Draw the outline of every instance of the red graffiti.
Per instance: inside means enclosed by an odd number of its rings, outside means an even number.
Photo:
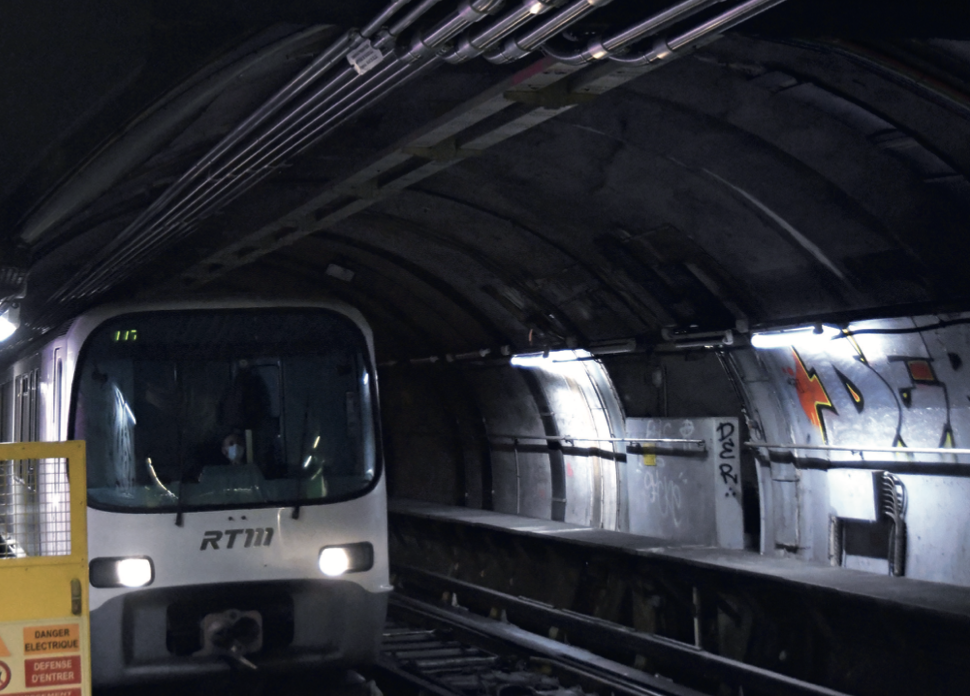
[[[907,364],[910,375],[914,382],[936,383],[937,379],[929,362],[925,360],[909,360]]]
[[[812,424],[819,428],[823,443],[827,443],[827,435],[824,421],[821,411],[822,407],[835,410],[828,395],[815,370],[808,370],[797,352],[792,349],[796,362],[794,372],[796,390],[798,394],[801,406]]]

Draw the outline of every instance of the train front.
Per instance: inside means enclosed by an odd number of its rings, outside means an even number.
[[[386,500],[376,433],[376,387],[365,324],[351,313],[318,307],[175,309],[131,312],[79,320],[68,336],[69,351],[76,347],[70,436],[87,440],[93,665],[94,685],[111,685],[240,669],[338,668],[370,662],[376,656],[389,593],[386,533]]]

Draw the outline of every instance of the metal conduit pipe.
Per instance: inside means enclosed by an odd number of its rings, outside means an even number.
[[[248,176],[225,179],[220,191],[208,191],[183,215],[165,225],[153,224],[134,242],[77,286],[71,294],[71,298],[80,298],[97,294],[110,288],[111,284],[127,277],[136,262],[163,244],[178,241],[193,232],[193,223],[232,201],[276,170],[273,166],[249,169]],[[395,72],[375,85],[360,85],[349,97],[358,97],[349,103],[345,99],[333,108],[343,107],[322,125],[327,131],[321,132],[319,127],[306,134],[299,142],[290,145],[280,157],[284,157],[296,151],[305,149],[342,122],[343,118],[350,116],[381,98],[388,84],[399,80],[401,73],[409,70],[412,66],[397,64]],[[407,78],[412,77],[426,68],[426,64],[413,71]]]
[[[424,0],[414,8],[397,23],[390,28],[389,35],[393,38],[398,36],[434,6],[438,4],[441,0]]]
[[[300,141],[290,146],[285,156],[299,153],[315,146],[320,140],[328,135],[346,119],[352,117],[381,99],[383,95],[380,89],[386,85],[383,84],[363,95],[345,108],[321,128],[309,133]],[[230,192],[225,200],[219,202],[219,206],[225,205],[233,201],[247,190],[273,172],[272,168],[264,168],[255,172],[252,183],[240,184],[235,192]],[[402,78],[400,84],[414,78],[429,66],[426,62]],[[392,76],[389,80],[396,79],[414,66],[405,65],[400,68],[398,73]],[[199,217],[207,216],[211,212],[207,209],[201,212]]]
[[[308,109],[316,108],[326,96],[354,77],[354,71],[348,68],[333,78],[309,99],[303,102],[281,119],[275,122],[267,133],[262,134],[245,148],[242,153],[238,153],[214,171],[210,168],[206,173],[206,181],[221,178],[229,167],[240,168],[236,164],[241,156],[252,150],[255,145],[259,145],[267,136],[280,128]],[[391,41],[440,0],[424,0],[393,27],[391,31],[386,32],[374,45],[379,47]],[[167,211],[157,223],[161,222],[175,214],[187,199],[195,195],[202,188],[198,186],[191,191],[173,208]],[[351,46],[356,44],[354,32],[349,32],[346,36],[350,41]],[[385,18],[390,14],[385,10]]]
[[[322,104],[331,102],[340,95],[340,90],[348,87],[356,76],[355,70],[348,66],[324,85],[308,99],[302,102],[280,119],[273,122],[268,130],[260,134],[246,145],[241,151],[234,153],[231,157],[214,168],[210,167],[206,172],[205,178],[199,180],[194,187],[186,191],[183,185],[181,192],[182,196],[163,211],[151,224],[158,225],[173,217],[184,209],[195,196],[215,182],[231,177],[233,172],[239,169],[251,160],[252,156],[241,162],[241,158],[258,148],[263,146],[268,137],[294,121],[298,124],[304,120],[309,110],[310,114]]]
[[[694,43],[710,34],[724,32],[744,22],[765,11],[781,4],[784,0],[748,0],[719,15],[704,22],[693,29],[667,42],[671,49],[675,51]]]
[[[96,294],[106,289],[106,280],[113,275],[128,275],[127,271],[120,270],[162,243],[179,239],[191,231],[191,217],[198,219],[242,193],[275,169],[271,167],[250,168],[248,177],[226,177],[220,182],[228,182],[216,193],[209,191],[179,218],[163,225],[164,220],[155,221],[147,227],[136,243],[128,243],[120,254],[109,256],[111,263],[105,263],[94,273],[75,285],[68,297],[79,298]],[[359,110],[380,96],[384,88],[410,67],[393,62],[359,86],[344,99],[326,111],[332,114],[334,109],[341,109],[321,124],[319,118],[315,121],[317,128],[329,126],[349,112]],[[288,147],[280,157],[286,157],[313,139],[321,136],[317,132],[302,137],[296,145]],[[391,68],[397,69],[382,80],[377,80]],[[426,67],[422,65],[415,73]],[[306,127],[298,135],[305,133]]]
[[[233,199],[279,167],[280,157],[267,163],[268,158],[264,156],[254,165],[248,168],[247,176],[234,176],[230,174],[203,180],[186,196],[157,219],[145,221],[139,226],[143,229],[139,235],[120,239],[88,265],[88,273],[80,272],[77,277],[87,276],[83,280],[66,285],[58,291],[57,298],[70,297],[76,298],[94,294],[102,289],[92,289],[122,264],[131,262],[148,248],[155,248],[174,234],[173,230],[185,228]],[[278,145],[285,138],[277,137],[270,145]],[[284,157],[298,148],[289,147],[284,153]],[[307,129],[297,131],[296,136],[304,135]],[[330,109],[340,107],[339,102]],[[311,116],[320,114],[318,109]],[[386,80],[380,87],[388,85]],[[90,274],[92,268],[99,269]],[[301,142],[306,141],[308,137],[303,137]]]
[[[345,57],[353,42],[349,32],[340,37],[299,73],[238,125],[187,171],[126,228],[94,261],[89,263],[70,281],[53,294],[52,299],[56,300],[69,296],[75,296],[71,289],[76,287],[77,279],[90,272],[98,263],[98,259],[110,258],[110,253],[121,248],[136,236],[151,218],[179,196],[192,180],[208,174],[208,170],[217,159],[228,152],[247,137],[285,104],[324,74]],[[396,0],[389,7],[393,6],[401,0]]]
[[[100,258],[110,258],[110,252],[121,248],[138,234],[139,228],[145,227],[151,217],[163,209],[180,195],[191,181],[204,174],[208,177],[213,163],[241,142],[291,99],[324,74],[345,57],[354,44],[354,32],[346,32],[295,77],[245,119],[187,171],[182,177],[149,206],[105,251],[109,253],[98,254]],[[394,0],[369,24],[365,31],[374,30],[411,0]],[[394,27],[401,32],[435,3],[426,0]],[[56,292],[52,299],[59,299],[68,295],[75,295],[69,289],[76,287],[75,280],[98,265],[96,260],[77,274],[74,279]]]
[[[323,53],[315,59],[294,78],[246,118],[183,175],[182,179],[194,177],[207,169],[217,159],[242,140],[293,97],[343,59],[351,46],[351,37],[349,33],[341,36]]]
[[[409,47],[399,52],[399,59],[405,62],[415,62],[433,53],[443,44],[456,36],[469,26],[496,11],[504,4],[504,0],[464,0],[455,12],[425,34],[418,34],[412,41]]]
[[[402,77],[399,84],[403,84],[429,68],[429,62],[416,67],[412,65],[397,65],[397,71],[385,80],[363,93],[355,100],[343,108],[324,123],[311,130],[300,140],[292,144],[281,154],[282,159],[315,146],[317,142],[335,129],[347,118],[351,117],[380,99],[387,84]],[[235,182],[233,190],[228,191],[217,201],[212,201],[198,212],[196,218],[203,218],[216,208],[228,204],[274,171],[272,167],[262,167],[254,171],[248,180]]]
[[[658,38],[651,50],[640,54],[630,56],[620,55],[609,55],[610,59],[629,65],[642,66],[655,61],[667,59],[675,52],[690,46],[714,34],[722,33],[763,12],[780,4],[786,0],[748,0],[676,37],[669,40]]]
[[[270,174],[286,159],[307,149],[322,137],[324,130],[328,131],[335,127],[353,110],[359,110],[361,101],[375,99],[381,96],[379,92],[411,69],[412,75],[403,76],[408,79],[418,72],[412,65],[393,62],[373,77],[378,78],[388,72],[392,73],[375,86],[372,81],[361,84],[344,99],[328,107],[325,111],[318,113],[312,121],[285,139],[278,140],[273,150],[263,153],[262,157],[246,169],[246,176],[229,177],[225,180],[228,184],[209,196],[209,201],[203,206],[197,206],[187,214],[198,220],[205,217],[216,208],[226,204]]]
[[[684,0],[606,39],[592,39],[585,48],[571,53],[561,52],[550,46],[544,45],[543,50],[546,54],[560,62],[570,65],[581,65],[602,59],[622,50],[627,46],[652,34],[661,31],[678,22],[724,0]]]
[[[383,25],[400,9],[412,0],[394,0],[377,15],[360,31],[360,35],[365,38],[368,38],[378,31],[379,28]]]
[[[685,2],[681,2],[610,37],[603,42],[604,46],[608,51],[612,52],[646,37],[662,28],[672,21],[683,19],[697,12],[724,1],[724,0],[689,0]]]
[[[493,45],[518,29],[536,16],[544,13],[562,3],[562,0],[523,0],[522,4],[510,12],[476,36],[470,37],[466,34],[459,38],[457,46],[443,58],[451,64],[458,64],[476,57]]]
[[[227,200],[226,193],[231,193],[234,197],[246,190],[253,181],[264,178],[275,169],[264,167],[257,170],[250,170],[247,177],[226,177],[200,191],[200,195],[176,218],[170,217],[149,222],[137,238],[115,246],[107,256],[107,260],[74,287],[69,296],[75,299],[102,292],[105,280],[113,275],[127,275],[126,271],[118,271],[164,242],[179,239],[191,230],[191,223],[201,217],[200,213],[209,213]],[[338,108],[370,86],[372,90],[372,80],[360,85],[334,108]],[[384,87],[389,79],[377,85],[376,90]],[[91,265],[97,264],[101,258],[106,258],[102,253]]]
[[[246,166],[253,157],[249,157],[240,164],[239,157],[252,151],[254,146],[260,145],[268,136],[310,108],[309,116],[316,114],[324,97],[338,88],[345,85],[348,80],[354,77],[353,71],[347,69],[334,78],[310,99],[300,104],[282,119],[273,124],[269,132],[261,134],[255,141],[214,172],[210,170],[206,172],[206,180],[219,179],[225,176],[232,177],[232,171]],[[441,0],[424,0],[388,31],[382,32],[383,36],[374,44],[377,48],[391,41],[432,7]],[[368,33],[372,33],[398,9],[407,3],[399,1],[391,4],[357,36],[365,37]],[[170,217],[182,207],[186,201],[199,191],[199,186],[156,223],[164,222],[165,218]],[[354,40],[355,32],[348,32],[347,37],[352,47],[360,39]],[[306,119],[302,118],[296,121],[297,126]],[[279,137],[272,142],[279,143]]]
[[[28,244],[42,243],[42,236],[73,215],[140,163],[146,161],[164,143],[169,142],[193,114],[197,114],[245,73],[265,70],[270,66],[281,67],[289,60],[286,55],[303,49],[326,34],[326,28],[318,25],[267,44],[243,57],[237,52],[237,59],[222,64],[218,70],[184,90],[176,88],[147,110],[115,140],[105,146],[30,213],[20,232],[21,239]]]
[[[523,36],[510,38],[502,47],[484,55],[487,61],[497,64],[506,64],[519,59],[530,53],[547,40],[594,10],[609,4],[610,0],[577,0]]]
[[[274,95],[228,134],[208,153],[198,161],[130,224],[123,233],[116,238],[116,243],[108,246],[108,251],[120,246],[153,216],[178,197],[191,182],[204,174],[208,176],[209,169],[215,161],[247,137],[294,96],[334,66],[338,61],[342,60],[351,44],[349,35],[344,35],[333,44],[297,76]],[[54,295],[55,299],[62,295],[60,290]]]
[[[237,131],[257,120],[263,115],[270,102],[280,101],[287,96],[292,97],[320,75],[327,71],[343,59],[356,42],[358,37],[368,38],[374,34],[382,24],[411,0],[394,0],[358,34],[353,31],[347,32],[289,83],[267,103],[262,105],[236,129],[203,158],[193,169],[210,167],[214,160],[226,152],[242,138],[237,137]],[[424,0],[397,23],[393,27],[384,41],[395,38],[441,0]],[[335,85],[331,83],[324,87],[314,95],[318,96]],[[247,128],[247,134],[252,132],[253,128]]]

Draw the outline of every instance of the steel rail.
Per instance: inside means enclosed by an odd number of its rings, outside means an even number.
[[[693,645],[647,633],[601,619],[552,607],[543,603],[507,594],[413,567],[393,566],[392,571],[400,579],[436,593],[451,592],[464,604],[475,604],[485,611],[504,610],[509,622],[534,626],[557,627],[568,635],[574,645],[582,645],[590,649],[609,649],[640,654],[659,661],[661,671],[672,668],[688,673],[721,680],[733,686],[741,686],[745,692],[768,693],[779,696],[847,696],[841,692],[708,652]]]
[[[444,627],[457,637],[472,644],[485,644],[485,649],[492,651],[507,651],[529,655],[533,662],[555,667],[571,676],[596,683],[599,694],[603,692],[626,696],[703,696],[698,691],[599,656],[588,650],[569,645],[535,634],[511,624],[445,607],[437,606],[400,594],[390,596],[389,610],[392,615]]]

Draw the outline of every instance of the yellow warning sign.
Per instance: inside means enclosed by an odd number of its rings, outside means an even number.
[[[0,443],[0,461],[30,461],[35,478],[46,490],[57,491],[54,499],[68,504],[28,506],[26,511],[9,507],[19,495],[0,496],[0,518],[12,513],[23,516],[20,526],[8,531],[24,553],[15,557],[0,558],[0,696],[91,696],[85,447],[83,442],[50,442],[46,443]],[[35,539],[33,530],[48,530]],[[21,486],[19,479],[9,485]],[[60,494],[69,491],[66,501]]]
[[[87,641],[81,638],[87,634],[87,616],[79,616],[76,620],[56,619],[0,623],[0,645],[7,651],[0,661],[0,696],[26,696],[25,689],[32,696],[90,696],[89,659]]]
[[[31,626],[23,628],[24,651],[25,655],[60,652],[77,652],[80,648],[80,635],[78,623],[50,626]]]

